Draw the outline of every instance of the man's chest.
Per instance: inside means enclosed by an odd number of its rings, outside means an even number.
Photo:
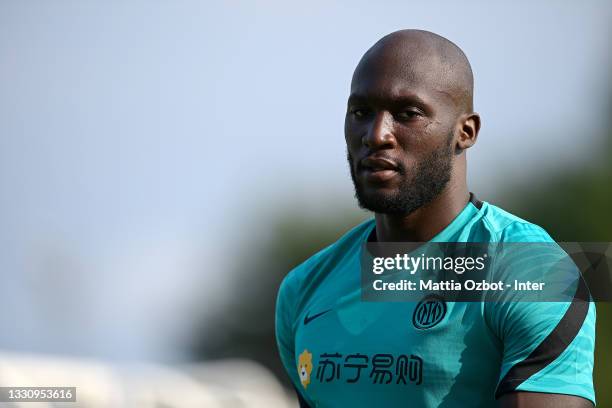
[[[312,401],[321,401],[324,407],[326,401],[336,401],[341,395],[356,406],[374,402],[372,397],[391,406],[411,400],[418,406],[427,406],[449,395],[458,384],[482,392],[493,394],[502,354],[486,329],[479,304],[449,303],[434,297],[424,299],[420,302],[399,302],[393,303],[361,302],[359,290],[350,294],[313,298],[300,313],[296,322],[295,341],[295,362],[304,392]]]

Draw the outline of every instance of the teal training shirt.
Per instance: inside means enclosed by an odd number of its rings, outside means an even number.
[[[539,302],[504,304],[484,302],[445,302],[442,320],[425,330],[415,327],[413,319],[417,302],[365,302],[361,300],[360,257],[364,244],[375,227],[374,219],[370,219],[354,228],[334,243],[299,265],[286,276],[279,290],[276,311],[276,336],[281,359],[303,403],[311,407],[495,407],[495,399],[506,392],[525,391],[577,395],[595,402],[592,378],[595,332],[595,306],[588,302]],[[488,203],[478,201],[473,198],[462,211],[432,242],[553,242],[550,236],[541,228]]]

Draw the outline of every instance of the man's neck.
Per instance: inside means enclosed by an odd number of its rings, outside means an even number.
[[[407,215],[390,215],[377,213],[375,217],[376,225],[376,237],[378,242],[425,242],[429,241],[450,224],[465,207],[469,200],[469,194],[466,184],[459,187],[447,186],[442,193],[429,203]]]

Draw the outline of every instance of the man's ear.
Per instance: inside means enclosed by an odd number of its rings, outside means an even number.
[[[480,117],[478,113],[473,112],[466,114],[462,115],[458,123],[458,127],[457,150],[464,150],[474,145],[477,139],[481,124]]]

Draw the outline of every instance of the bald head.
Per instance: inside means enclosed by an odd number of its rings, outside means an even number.
[[[393,86],[398,87],[427,89],[446,96],[456,107],[458,115],[473,111],[473,75],[469,61],[461,49],[452,42],[445,38],[431,32],[420,30],[400,30],[385,36],[376,43],[364,54],[355,71],[351,86],[353,92],[365,82],[370,83],[378,78],[384,77],[396,79]]]

